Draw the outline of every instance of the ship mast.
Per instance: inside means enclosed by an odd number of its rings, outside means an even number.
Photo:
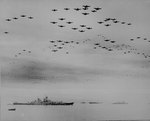
[[[0,121],[2,116],[1,115],[2,110],[1,112],[2,107],[1,109],[2,105],[1,104],[2,102],[1,103],[2,99],[1,96],[2,98],[2,91],[1,87],[2,89],[1,82],[1,64],[0,67]]]

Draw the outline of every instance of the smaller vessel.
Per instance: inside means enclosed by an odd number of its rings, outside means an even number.
[[[85,104],[87,102],[82,102],[80,103]]]
[[[121,102],[115,102],[111,104],[129,104],[127,102],[123,101]]]
[[[8,111],[15,111],[17,109],[15,108],[10,108],[12,109],[8,109]]]
[[[101,102],[89,102],[89,104],[99,104],[103,102]]]

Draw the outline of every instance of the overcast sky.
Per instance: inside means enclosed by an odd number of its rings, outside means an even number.
[[[81,94],[81,91],[84,94],[102,93],[100,94],[111,93],[115,94],[118,93],[148,93],[150,88],[150,58],[145,58],[142,53],[146,55],[150,53],[150,28],[150,0],[83,0],[8,0],[0,0],[0,57],[2,77],[1,81],[4,88],[9,89],[14,87],[20,91],[20,87],[25,89],[38,90],[38,89],[51,91],[60,92],[60,89],[67,93]],[[52,40],[58,40],[80,42],[78,45],[74,43],[62,46],[65,48],[57,52],[52,52],[53,46],[55,44],[48,42]],[[115,18],[120,22],[117,24],[109,22],[107,23],[112,25],[108,28],[103,24],[101,25],[96,22],[103,21],[108,17]],[[86,30],[82,33],[71,29],[73,27],[79,27],[82,24],[86,24],[85,25],[93,28],[90,30]],[[90,5],[91,7],[86,12],[91,13],[86,16],[81,13],[85,10],[75,11],[74,8],[82,8],[82,5]],[[93,49],[94,43],[101,42],[101,46],[110,47],[114,50],[110,52],[101,48]],[[117,43],[114,44],[104,42],[105,38],[113,40]],[[103,8],[96,12],[91,12],[95,7]],[[137,49],[132,51],[132,53],[124,54],[125,51],[130,51],[130,49]],[[59,22],[56,25],[49,23],[53,21]],[[66,19],[63,22],[58,19],[62,17]],[[73,24],[67,24],[65,23],[72,20]],[[58,27],[57,25],[66,25],[62,28]],[[67,7],[71,9],[67,11],[63,9]],[[126,21],[125,25],[119,24]],[[52,9],[58,9],[55,13]],[[132,37],[135,41],[129,41]],[[128,27],[127,23],[133,24]],[[11,21],[6,21],[6,19],[11,19]],[[26,15],[25,17],[21,17],[21,15]],[[33,19],[29,19],[28,17],[33,17]],[[140,36],[140,40],[136,38]],[[118,50],[119,47],[123,50]],[[19,19],[12,19],[16,17]]]

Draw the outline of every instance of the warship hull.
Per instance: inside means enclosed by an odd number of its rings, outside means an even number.
[[[48,103],[38,104],[26,103],[13,103],[13,105],[65,105],[63,106],[72,105],[75,103],[73,102],[69,102],[71,103]]]

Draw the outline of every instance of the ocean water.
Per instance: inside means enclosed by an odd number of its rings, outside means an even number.
[[[72,106],[33,106],[35,105],[27,106],[6,105],[2,105],[1,110],[1,121],[90,121],[109,120],[146,120],[150,119],[150,105],[148,104],[142,104],[144,105],[138,104],[114,104],[110,103],[94,104],[86,104],[76,103]],[[11,108],[16,108],[16,111],[9,111],[7,110]]]

